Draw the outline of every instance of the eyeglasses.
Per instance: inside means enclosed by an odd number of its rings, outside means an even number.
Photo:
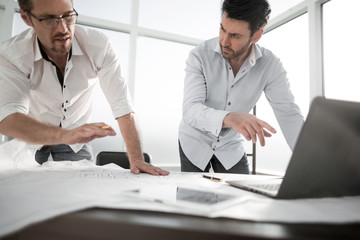
[[[36,19],[41,23],[44,28],[49,28],[49,29],[57,27],[60,20],[64,22],[66,25],[70,25],[75,24],[77,20],[78,14],[75,9],[73,9],[74,13],[66,15],[59,17],[53,17],[39,18],[37,17],[29,11],[26,11],[29,15]]]

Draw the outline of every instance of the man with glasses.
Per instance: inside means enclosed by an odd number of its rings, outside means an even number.
[[[72,0],[18,0],[22,19],[31,28],[0,45],[0,133],[33,144],[38,144],[40,148],[36,151],[35,160],[41,164],[47,161],[50,153],[55,161],[88,159],[93,161],[93,153],[89,142],[93,139],[116,135],[115,131],[103,123],[88,123],[90,118],[92,97],[97,78],[116,118],[126,145],[131,167],[131,172],[136,173],[145,172],[155,175],[167,175],[168,172],[144,162],[139,135],[136,127],[131,101],[125,80],[122,77],[118,59],[108,39],[100,32],[75,26],[78,14],[73,7]]]

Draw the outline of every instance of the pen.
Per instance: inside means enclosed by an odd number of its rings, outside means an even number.
[[[108,129],[110,129],[112,127],[108,125],[100,127],[105,130]]]
[[[221,182],[222,180],[222,179],[210,176],[206,175],[203,175],[203,179],[204,178],[217,182]]]

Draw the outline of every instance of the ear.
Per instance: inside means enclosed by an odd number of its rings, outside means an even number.
[[[33,26],[29,16],[28,15],[25,11],[20,8],[20,13],[21,17],[25,23],[26,24],[29,26]]]
[[[265,30],[261,29],[256,32],[254,34],[252,38],[252,42],[255,43],[259,41],[262,36],[264,32],[264,31]]]

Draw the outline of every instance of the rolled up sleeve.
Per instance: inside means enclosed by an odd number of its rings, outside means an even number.
[[[131,97],[128,89],[126,81],[123,77],[121,72],[121,68],[116,54],[109,41],[103,60],[99,68],[99,77],[100,85],[109,104],[111,108],[113,114],[115,118],[117,118],[132,112],[134,111],[133,109]]]
[[[0,55],[0,121],[12,114],[17,112],[27,114],[29,110],[29,97],[30,93],[29,88],[29,80],[25,74],[20,71],[4,57],[5,56]]]

